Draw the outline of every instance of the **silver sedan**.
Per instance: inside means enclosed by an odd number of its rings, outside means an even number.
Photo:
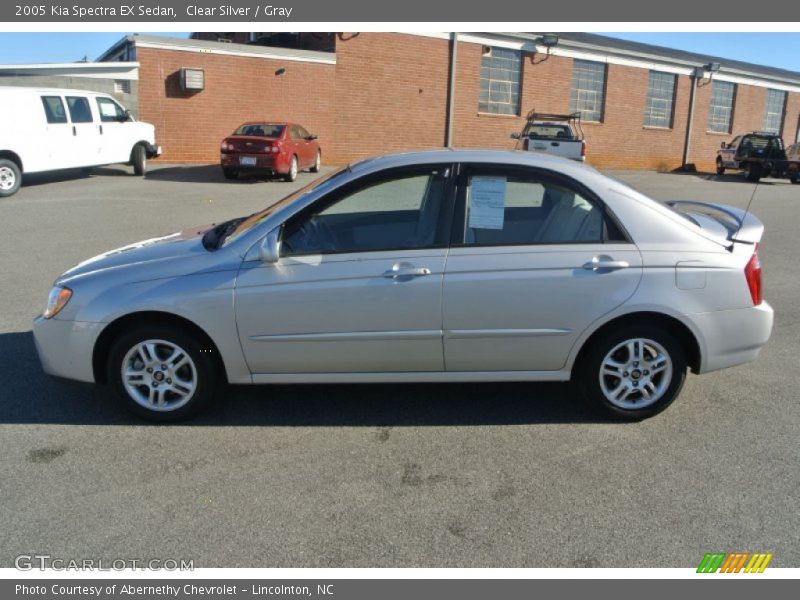
[[[587,401],[617,417],[634,420],[657,414],[677,398],[688,370],[703,373],[753,361],[770,336],[774,312],[762,298],[761,269],[757,253],[764,226],[751,214],[729,206],[687,201],[662,204],[589,167],[568,160],[522,152],[442,150],[384,156],[341,168],[256,214],[140,242],[85,261],[58,277],[43,314],[34,320],[35,341],[45,371],[56,376],[109,385],[126,407],[143,417],[167,422],[191,416],[211,400],[220,384],[380,382],[573,381]]]

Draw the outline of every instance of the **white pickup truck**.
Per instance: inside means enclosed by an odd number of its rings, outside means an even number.
[[[521,132],[511,134],[511,138],[517,140],[517,144],[515,148],[527,151],[548,153],[583,162],[586,157],[586,144],[580,122],[580,113],[564,115],[545,113],[537,113],[533,111],[526,116],[526,123]]]

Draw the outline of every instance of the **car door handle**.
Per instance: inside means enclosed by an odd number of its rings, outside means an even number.
[[[595,257],[591,260],[583,264],[582,268],[586,270],[596,271],[601,269],[610,270],[614,270],[627,268],[631,265],[626,261],[618,261],[606,259],[602,259],[598,257]]]
[[[423,267],[415,267],[407,263],[400,263],[393,265],[392,269],[388,270],[383,273],[384,278],[399,280],[397,279],[408,279],[417,277],[431,275],[431,269]]]

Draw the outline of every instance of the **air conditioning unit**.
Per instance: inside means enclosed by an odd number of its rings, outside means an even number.
[[[180,73],[180,85],[182,90],[187,91],[199,91],[204,89],[204,69],[186,68],[181,68]]]

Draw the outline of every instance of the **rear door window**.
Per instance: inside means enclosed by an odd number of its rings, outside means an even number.
[[[47,120],[49,124],[67,123],[67,116],[62,99],[58,96],[42,96],[41,98]]]
[[[89,123],[93,122],[93,119],[89,102],[86,97],[68,96],[66,98],[72,123]]]

